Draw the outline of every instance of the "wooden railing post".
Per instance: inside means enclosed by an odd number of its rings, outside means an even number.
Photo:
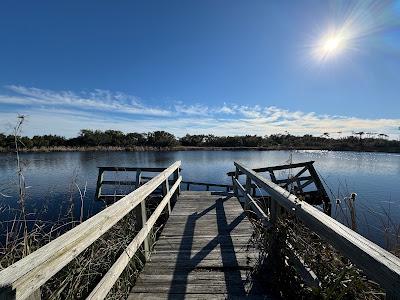
[[[141,180],[141,173],[142,175],[141,169],[137,169],[136,174],[135,188],[136,190],[139,186],[140,188]]]
[[[238,177],[239,172],[237,166],[235,172],[235,173],[233,177],[232,178],[232,182],[234,194],[235,197],[238,197],[238,189],[235,183],[235,179],[239,180],[238,179],[239,175]]]
[[[104,176],[104,170],[101,168],[99,168],[97,183],[95,195],[96,195],[96,199],[100,199],[101,193],[102,184]]]
[[[140,204],[135,209],[135,213],[138,230],[142,229],[144,225],[147,221],[146,202],[146,199],[143,199]],[[147,236],[144,240],[142,247],[143,251],[143,260],[146,261],[149,259],[150,255],[150,249],[149,236]]]
[[[162,193],[163,197],[165,197],[169,191],[169,182],[167,177],[166,180],[163,182],[162,187]],[[169,199],[167,206],[168,208],[168,212],[170,215],[171,211],[171,203]]]
[[[173,205],[174,204],[175,204],[177,200],[180,193],[180,184],[172,196]],[[174,185],[177,181],[180,175],[179,172],[179,168],[177,168],[177,169],[173,174],[173,183]]]
[[[251,180],[250,176],[247,175],[246,177],[245,192],[247,194],[245,197],[245,208],[247,211],[249,204],[249,198],[247,196],[251,194]]]
[[[180,175],[180,170],[178,167],[175,172],[173,174],[173,179],[174,183],[177,181]],[[178,195],[181,193],[180,185],[179,185],[175,194]]]

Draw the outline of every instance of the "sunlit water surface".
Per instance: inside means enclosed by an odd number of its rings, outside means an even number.
[[[226,176],[226,172],[233,170],[233,161],[239,161],[250,167],[270,166],[287,163],[291,155],[293,163],[314,160],[316,169],[334,195],[332,199],[346,196],[352,192],[357,192],[356,208],[359,232],[380,244],[384,244],[384,224],[388,222],[387,213],[394,224],[400,224],[400,154],[315,151],[172,151],[170,152],[73,152],[21,154],[27,188],[27,201],[28,210],[40,213],[41,217],[47,219],[57,218],[62,210],[67,207],[71,197],[75,203],[75,214],[79,213],[80,201],[77,185],[83,190],[86,184],[87,188],[84,204],[85,217],[99,211],[102,207],[101,203],[93,201],[94,197],[98,166],[118,166],[165,167],[178,160],[182,161],[182,173],[184,180],[230,184],[230,178]],[[0,154],[0,199],[2,208],[9,206],[17,207],[17,177],[15,156],[11,154]],[[0,230],[4,230],[4,226],[7,216],[3,213],[2,217],[3,225]]]

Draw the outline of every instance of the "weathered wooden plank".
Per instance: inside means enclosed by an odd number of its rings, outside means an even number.
[[[168,168],[156,167],[112,167],[102,166],[97,168],[100,170],[107,171],[112,171],[116,172],[123,171],[130,171],[135,172],[139,169],[144,172],[162,172]]]
[[[150,217],[144,225],[143,223],[143,227],[109,270],[103,277],[97,285],[90,294],[87,299],[104,299],[112,288],[115,283],[130,261],[135,254],[139,247],[145,240],[152,228],[164,209],[168,204],[172,195],[177,189],[182,179],[180,176],[171,189],[167,191],[163,199]]]
[[[234,294],[245,297],[248,290],[246,286],[247,274],[253,267],[257,255],[257,251],[249,251],[248,244],[253,231],[253,227],[244,214],[241,206],[235,199],[212,195],[210,192],[182,192],[169,218],[160,238],[156,244],[152,256],[131,292],[131,299],[152,299],[154,294],[156,300],[159,295],[169,295],[170,300],[177,294],[181,300],[195,294],[196,299],[202,299],[201,294],[206,294],[212,299],[216,299],[218,294],[231,299]]]

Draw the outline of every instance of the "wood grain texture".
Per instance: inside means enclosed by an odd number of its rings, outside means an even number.
[[[168,204],[170,200],[172,195],[177,189],[183,177],[179,177],[178,179],[171,189],[166,194],[163,199],[139,232],[113,265],[109,270],[103,277],[88,297],[87,299],[104,299],[112,288],[115,283],[128,264],[139,248],[141,244],[145,242],[146,238],[164,209]]]
[[[180,196],[155,247],[153,252],[130,295],[129,299],[239,299],[245,297],[260,299],[268,299],[268,295],[263,295],[260,289],[249,278],[249,272],[253,267],[257,253],[248,243],[253,232],[253,228],[236,198],[229,196],[219,196],[207,191],[199,192],[187,192],[183,191]]]

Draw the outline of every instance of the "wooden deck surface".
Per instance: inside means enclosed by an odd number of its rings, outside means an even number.
[[[251,299],[268,299],[249,277],[249,273],[254,263],[255,250],[251,248],[247,249],[253,229],[236,198],[214,195],[210,192],[200,192],[188,191],[181,194],[172,212],[151,256],[130,295],[129,299],[240,299],[245,297]]]

